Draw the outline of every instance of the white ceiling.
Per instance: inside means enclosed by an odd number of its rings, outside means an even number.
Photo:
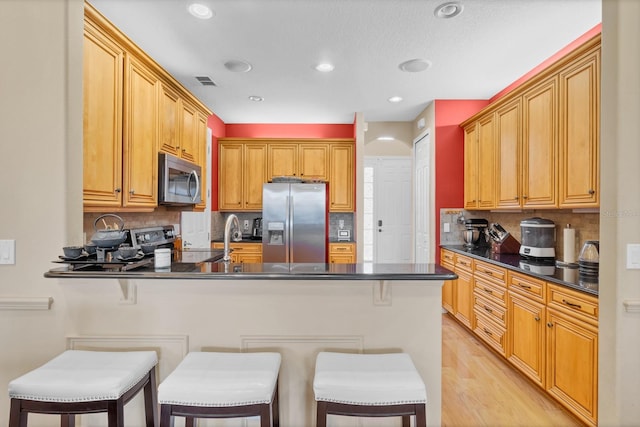
[[[433,99],[488,99],[568,44],[601,22],[601,0],[459,0],[465,11],[453,19],[437,19],[434,15],[435,6],[451,0],[89,0],[92,4],[204,103],[226,123],[353,123],[355,112],[362,112],[366,121],[412,121]],[[428,70],[417,73],[401,72],[398,67],[399,63],[414,58],[425,58],[433,64]],[[186,10],[192,1],[206,4],[214,10],[214,18],[207,20],[195,19]],[[249,73],[233,73],[223,66],[228,60],[244,60],[254,65]],[[316,71],[313,66],[322,61],[335,63],[335,70],[327,75]],[[201,86],[194,76],[209,76],[217,87]],[[405,99],[397,104],[389,103],[386,99],[396,95]],[[248,101],[250,95],[264,96],[264,102]]]

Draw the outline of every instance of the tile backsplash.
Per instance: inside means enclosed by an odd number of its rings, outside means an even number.
[[[465,219],[476,218],[484,218],[490,223],[500,223],[519,243],[521,239],[521,233],[520,222],[524,219],[535,217],[539,217],[551,220],[556,224],[556,241],[555,250],[557,259],[562,259],[564,242],[562,229],[569,223],[576,231],[576,243],[575,254],[578,255],[584,242],[588,240],[599,240],[599,212],[575,212],[571,210],[542,210],[518,212],[467,211],[460,208],[442,208],[440,212],[440,242],[444,245],[464,244],[462,233],[465,226],[457,222],[460,217]],[[444,233],[445,223],[449,223],[450,232]]]

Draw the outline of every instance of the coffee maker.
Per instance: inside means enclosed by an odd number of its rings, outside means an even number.
[[[253,220],[252,238],[255,240],[261,240],[262,238],[262,219],[263,218],[259,217]]]
[[[489,243],[486,234],[486,230],[489,225],[487,219],[476,218],[478,219],[468,219],[464,221],[465,230],[463,232],[463,237],[465,242],[464,246],[470,249],[474,249],[480,247],[488,247]]]

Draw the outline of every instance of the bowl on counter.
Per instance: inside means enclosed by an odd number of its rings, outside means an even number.
[[[83,251],[83,247],[81,246],[66,246],[68,247],[63,247],[63,252],[65,257],[70,258],[77,258],[81,256]]]
[[[128,247],[122,246],[118,248],[118,252],[121,258],[126,259],[134,258],[137,254],[138,253],[138,249],[133,247]]]
[[[96,253],[97,249],[97,245],[94,243],[87,243],[84,245],[84,249],[87,254],[92,255]]]
[[[153,244],[150,244],[146,243],[148,244],[141,244],[140,247],[141,249],[144,254],[148,254],[153,253],[155,249],[157,246]]]

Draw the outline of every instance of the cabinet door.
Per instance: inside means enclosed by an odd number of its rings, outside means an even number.
[[[298,148],[297,144],[269,144],[268,149],[268,180],[271,181],[273,177],[282,176],[297,176],[298,170]]]
[[[121,47],[89,23],[85,21],[83,55],[83,197],[85,206],[119,207],[122,203],[122,104],[124,62],[124,52]]]
[[[353,212],[355,208],[354,193],[354,155],[353,144],[349,143],[343,144],[330,144],[330,170],[328,182],[329,182],[329,208],[331,212]]]
[[[125,80],[126,84],[125,97],[125,117],[124,164],[124,188],[125,192],[123,206],[136,207],[157,207],[157,170],[158,166],[157,153],[158,149],[157,136],[157,115],[159,84],[157,77],[145,66],[134,58],[128,56]]]
[[[244,209],[259,211],[262,209],[262,202],[263,184],[267,181],[266,177],[267,173],[266,171],[267,165],[266,161],[267,157],[267,149],[266,144],[246,144],[244,150],[243,171],[244,169],[244,190],[243,194],[244,202]]]
[[[599,129],[600,114],[599,109],[600,102],[599,86],[600,54],[599,50],[592,53],[569,69],[560,74],[560,144],[559,187],[560,207],[599,207]]]
[[[355,257],[355,244],[347,243],[329,243],[329,263],[335,263],[348,264],[356,262]]]
[[[160,120],[158,124],[159,128],[159,150],[173,155],[179,155],[179,146],[180,102],[179,97],[175,91],[165,85],[161,85],[160,104],[159,108],[160,116]]]
[[[453,313],[453,296],[454,280],[449,280],[444,282],[442,289],[442,305],[448,312]],[[456,270],[455,269],[454,262],[455,254],[445,249],[441,249],[441,265],[446,268],[452,271]]]
[[[464,207],[467,209],[476,209],[478,206],[478,172],[477,168],[478,162],[478,154],[477,129],[475,123],[469,127],[464,129]]]
[[[328,163],[329,165],[329,146],[326,144],[300,144],[298,147],[298,158],[299,176],[306,179],[318,179],[323,181],[327,181],[329,176]]]
[[[484,119],[480,120],[478,127],[478,167],[477,171],[478,177],[478,208],[483,209],[491,209],[495,207],[495,147],[494,130],[493,113]]]
[[[207,184],[207,175],[209,172],[207,168],[207,161],[211,154],[210,150],[208,150],[207,131],[207,117],[201,113],[198,113],[197,120],[197,140],[198,146],[196,163],[200,165],[202,176],[200,184],[201,188],[201,202],[194,207],[197,209],[206,209],[207,195],[208,197],[209,191]]]
[[[466,326],[471,329],[473,328],[472,322],[473,308],[473,283],[472,276],[464,271],[456,268],[456,273],[459,278],[455,281],[454,290],[454,314],[457,319]]]
[[[533,381],[541,387],[545,387],[545,308],[543,304],[533,301],[514,292],[509,292],[508,301],[509,324],[507,329],[509,334],[506,358],[515,366]]]
[[[556,165],[557,147],[557,76],[542,83],[523,95],[524,132],[523,141],[523,208],[557,207],[557,169]]]
[[[496,148],[497,158],[496,171],[497,175],[496,180],[496,207],[501,208],[519,208],[521,203],[520,199],[521,193],[521,172],[522,168],[521,157],[521,103],[519,98],[514,102],[512,102],[497,110],[495,117],[496,125]]]
[[[547,391],[571,411],[591,425],[596,425],[597,421],[598,363],[598,332],[597,327],[590,324],[576,319],[552,308],[548,308],[547,313]]]
[[[199,159],[197,154],[200,147],[198,140],[197,126],[198,116],[194,107],[186,102],[182,102],[182,117],[180,137],[180,157],[188,161],[197,163]]]
[[[220,143],[219,148],[219,210],[238,210],[242,209],[243,193],[243,144],[239,143]]]

